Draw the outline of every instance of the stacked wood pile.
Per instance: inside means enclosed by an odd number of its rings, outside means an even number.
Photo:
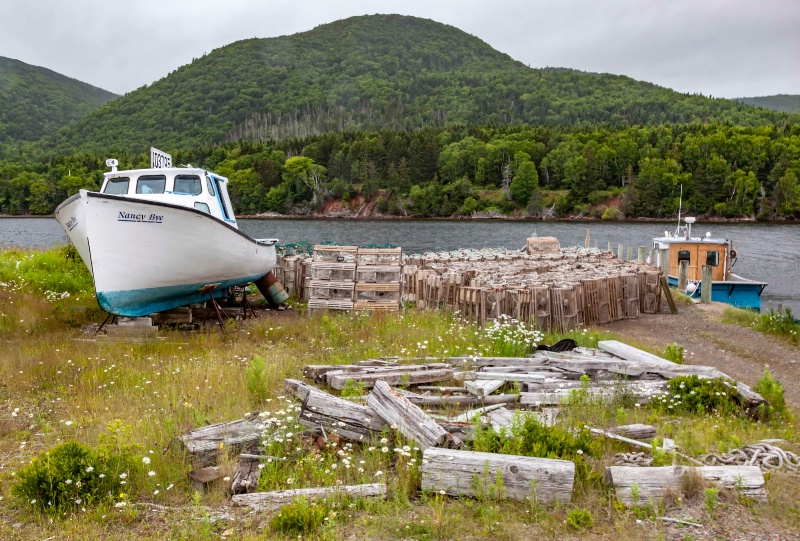
[[[742,383],[735,383],[715,368],[676,364],[616,341],[603,341],[597,349],[578,348],[568,353],[538,352],[530,357],[456,357],[421,360],[370,360],[348,365],[307,365],[303,375],[315,384],[326,383],[328,388],[341,389],[354,383],[371,390],[364,400],[342,398],[304,381],[286,379],[284,389],[302,402],[297,418],[313,439],[336,437],[366,445],[375,443],[390,428],[414,442],[423,453],[422,488],[455,496],[475,496],[483,480],[488,486],[501,478],[507,498],[526,500],[535,484],[538,499],[567,503],[571,498],[576,465],[571,461],[474,452],[465,449],[475,433],[475,420],[499,432],[521,416],[535,416],[541,423],[550,426],[556,422],[558,408],[574,398],[608,400],[622,392],[644,402],[666,389],[668,380],[680,375],[727,378],[749,405],[763,404],[764,399]],[[326,497],[342,492],[358,496],[385,496],[385,484],[324,487],[257,493],[259,462],[287,459],[253,454],[259,435],[254,421],[244,419],[197,429],[179,439],[201,470],[193,472],[193,480],[219,477],[213,467],[219,449],[243,449],[231,488],[234,504],[248,506],[256,510],[273,510],[291,501],[295,496]],[[606,469],[604,480],[616,489],[619,500],[632,505],[678,490],[687,474],[743,490],[747,497],[765,499],[763,475],[757,466],[704,466],[694,458],[677,454],[700,467],[665,467],[613,466]],[[655,429],[647,425],[628,425],[605,430],[588,427],[594,434],[650,450],[649,440],[655,436]],[[510,381],[518,384],[521,392],[510,393],[502,391]],[[663,449],[675,449],[674,442],[665,438]],[[454,408],[475,408],[453,415]],[[430,413],[432,408],[445,407],[441,414]],[[639,487],[638,497],[632,494],[633,484]],[[589,382],[579,380],[588,375]]]
[[[308,293],[308,309],[321,309],[352,310],[355,291],[355,281],[357,246],[334,246],[318,245],[314,247],[312,261],[309,267],[310,275],[306,285]]]
[[[401,306],[401,299],[403,286],[402,279],[402,248],[359,248],[357,254],[356,285],[354,310],[368,310],[399,311]]]
[[[403,270],[406,287],[406,299],[415,302],[417,307],[433,309],[444,307],[459,311],[463,317],[482,325],[502,315],[533,324],[537,329],[563,332],[584,326],[604,324],[617,320],[638,318],[640,313],[656,313],[661,311],[660,298],[659,270],[647,264],[617,259],[611,253],[588,248],[570,247],[554,253],[531,253],[503,250],[485,250],[432,253],[410,257]]]

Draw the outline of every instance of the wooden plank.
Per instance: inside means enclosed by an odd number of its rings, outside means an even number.
[[[655,426],[637,423],[628,425],[617,426],[610,429],[610,432],[629,438],[636,440],[652,440],[656,434]]]
[[[258,491],[258,482],[261,471],[259,467],[260,461],[257,457],[252,459],[253,455],[240,455],[236,470],[232,481],[231,490],[231,494],[240,494]]]
[[[520,398],[518,394],[503,394],[501,395],[491,395],[483,397],[463,396],[423,396],[419,395],[406,397],[409,401],[416,405],[429,407],[440,406],[444,406],[465,407],[479,405],[497,405],[512,404],[518,402]]]
[[[285,391],[299,400],[304,400],[310,390],[316,390],[316,388],[301,381],[289,378],[285,378],[283,387]]]
[[[707,481],[715,483],[724,488],[741,491],[742,495],[753,499],[766,500],[763,474],[758,466],[707,466],[697,467],[675,466],[656,467],[613,466],[606,468],[603,478],[605,483],[614,487],[617,499],[628,505],[644,505],[651,501],[658,503],[668,491],[680,494],[684,476],[697,474]],[[638,494],[636,501],[631,497],[634,485]]]
[[[381,419],[394,427],[402,434],[418,443],[419,447],[424,450],[430,447],[448,445],[457,445],[461,443],[454,441],[453,437],[421,409],[406,398],[393,391],[385,381],[377,381],[367,400],[367,404],[374,410]]]
[[[391,385],[397,385],[427,383],[449,380],[453,375],[453,370],[449,368],[447,369],[421,370],[419,371],[397,371],[377,373],[360,374],[328,375],[327,380],[329,385],[335,389],[340,390],[344,388],[351,381],[357,381],[362,384],[366,388],[372,388],[378,381],[382,380]]]
[[[495,404],[493,405],[486,406],[479,408],[473,409],[463,413],[454,418],[453,421],[458,422],[472,422],[476,415],[480,415],[487,412],[501,408],[505,408],[505,404]]]
[[[439,492],[443,490],[447,494],[453,496],[481,496],[481,489],[487,493],[496,483],[498,476],[502,479],[505,496],[515,500],[524,501],[531,496],[534,489],[537,500],[544,502],[556,502],[566,503],[570,501],[574,481],[575,465],[570,461],[446,449],[430,448],[423,451],[422,490]]]
[[[495,372],[482,371],[478,372],[473,372],[475,379],[480,380],[494,380],[527,382],[531,381],[536,382],[543,382],[547,379],[549,375],[525,373],[505,372]]]
[[[603,350],[613,354],[625,360],[645,366],[654,366],[667,368],[669,369],[674,368],[679,365],[670,361],[621,342],[614,340],[598,341],[598,347]]]
[[[481,397],[489,395],[500,388],[505,384],[505,379],[499,379],[495,380],[489,379],[480,379],[482,380],[470,381],[465,381],[464,386],[469,393],[477,397]]]
[[[262,511],[274,511],[285,505],[290,503],[297,497],[303,496],[309,499],[328,498],[340,495],[347,495],[355,498],[370,497],[384,497],[387,493],[386,485],[382,483],[356,485],[308,488],[268,492],[261,492],[246,494],[239,494],[232,496],[234,506],[247,506],[257,512]]]
[[[666,299],[670,309],[670,313],[674,315],[678,313],[676,305],[670,289],[668,283],[668,278],[665,276],[661,276],[660,279],[661,289]]]
[[[193,490],[202,493],[207,489],[209,484],[223,477],[224,474],[218,466],[210,466],[188,472],[189,480],[192,482]]]
[[[226,452],[231,449],[241,449],[257,444],[260,440],[260,434],[255,424],[245,419],[215,424],[199,428],[178,437],[177,439],[191,456],[192,460],[196,465],[207,466],[216,464],[218,452],[222,449]]]
[[[334,433],[346,439],[358,441],[371,441],[374,435],[382,430],[386,425],[382,418],[371,407],[354,403],[312,388],[308,393],[303,403],[297,420],[303,425],[310,428],[322,428],[328,433]]]

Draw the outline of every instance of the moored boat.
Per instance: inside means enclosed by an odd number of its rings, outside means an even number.
[[[694,297],[701,296],[702,266],[707,265],[712,268],[712,285],[711,300],[726,303],[740,308],[760,310],[761,304],[761,295],[767,283],[745,278],[731,271],[737,260],[737,254],[733,247],[732,241],[726,239],[712,238],[708,232],[705,237],[691,237],[691,228],[696,218],[686,217],[683,225],[679,225],[674,234],[666,230],[664,236],[653,238],[653,248],[658,250],[657,260],[653,263],[662,268],[668,268],[668,278],[670,285],[677,286],[681,261],[688,261],[688,280],[687,293]],[[666,250],[667,263],[662,265],[662,250]]]
[[[227,289],[261,279],[274,268],[276,260],[275,239],[254,239],[239,231],[227,191],[227,179],[212,172],[190,166],[117,171],[117,160],[108,160],[111,171],[106,173],[99,193],[82,190],[62,203],[55,211],[55,215],[93,276],[98,302],[103,309],[113,315],[136,317],[229,295]]]

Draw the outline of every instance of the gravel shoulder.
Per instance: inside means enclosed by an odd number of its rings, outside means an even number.
[[[752,387],[763,374],[765,365],[783,385],[787,403],[796,411],[800,410],[800,348],[777,338],[740,326],[723,323],[720,318],[726,305],[714,302],[710,305],[678,305],[678,314],[663,313],[652,315],[643,314],[639,319],[617,321],[600,328],[619,335],[634,345],[648,346],[652,349],[663,351],[665,346],[676,343],[684,347],[687,364],[713,366]]]

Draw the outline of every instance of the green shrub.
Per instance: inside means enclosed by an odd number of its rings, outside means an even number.
[[[760,314],[755,323],[755,328],[761,332],[777,335],[787,339],[796,344],[800,339],[800,325],[796,322],[790,309],[786,308],[783,313],[778,313],[771,309],[768,314]]]
[[[770,405],[761,405],[759,409],[759,416],[763,419],[771,419],[777,417],[792,420],[792,415],[786,405],[782,383],[774,378],[767,367],[765,367],[763,376],[759,380],[753,390],[760,394]]]
[[[266,362],[260,355],[254,355],[253,359],[247,368],[245,373],[246,377],[248,390],[254,405],[258,405],[268,398],[269,392],[267,381],[267,367]]]
[[[272,519],[270,523],[273,530],[294,536],[308,535],[314,532],[324,523],[326,518],[335,518],[336,514],[325,501],[321,502],[314,500],[309,500],[302,496],[297,498],[290,504],[283,506],[280,510]]]
[[[121,487],[120,461],[100,456],[90,449],[76,442],[66,442],[42,453],[16,474],[16,481],[11,492],[25,504],[46,512],[73,511],[105,501],[111,501]]]
[[[486,452],[545,458],[554,458],[574,461],[576,465],[576,478],[587,479],[591,470],[584,459],[588,456],[601,456],[601,445],[588,430],[571,431],[561,426],[544,426],[533,416],[518,415],[509,427],[505,427],[498,433],[491,427],[477,425],[471,450]]]
[[[677,343],[675,343],[666,346],[664,354],[664,358],[674,363],[679,364],[684,364],[684,355],[685,351],[683,346],[678,345]]]
[[[604,211],[601,217],[602,220],[620,220],[624,218],[623,214],[618,207],[614,206],[610,206]]]
[[[578,531],[582,531],[589,528],[593,525],[593,519],[590,512],[586,509],[581,508],[577,508],[569,511],[566,518],[567,525],[572,529]]]
[[[651,403],[655,410],[670,413],[708,413],[733,414],[745,412],[744,400],[730,383],[721,378],[709,379],[702,379],[695,375],[690,376],[680,376],[669,381],[668,386],[668,392],[654,397]]]

